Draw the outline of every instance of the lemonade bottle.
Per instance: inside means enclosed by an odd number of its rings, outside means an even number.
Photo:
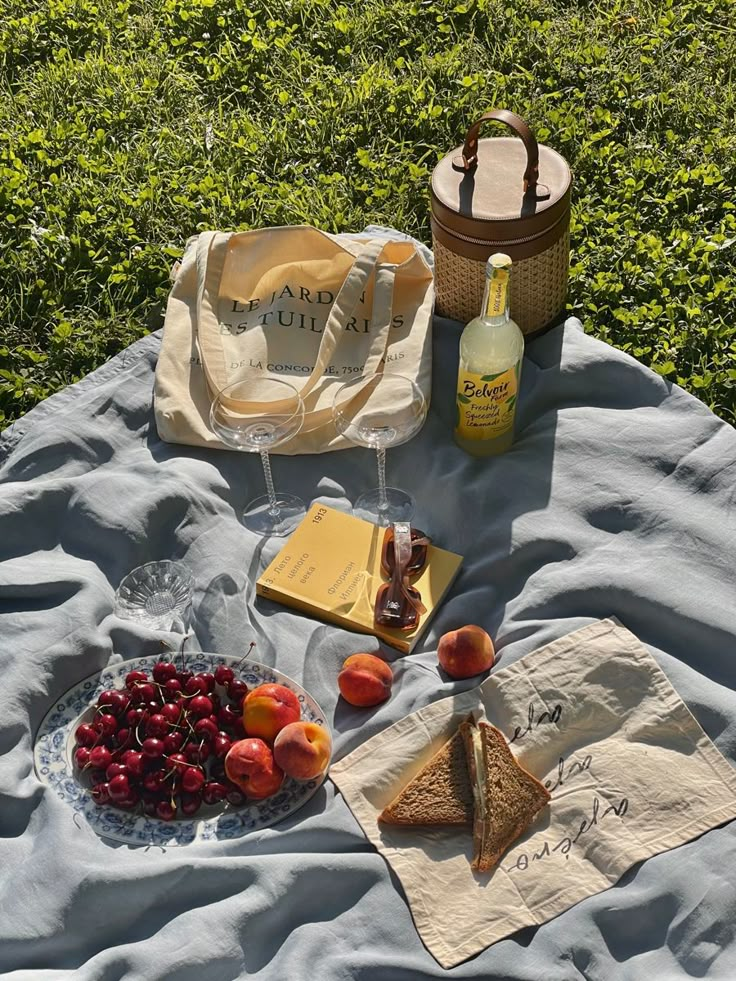
[[[509,283],[512,261],[506,254],[496,253],[487,261],[484,297],[480,315],[466,325],[461,335],[457,393],[457,410],[455,438],[458,445],[472,455],[483,456],[502,453],[512,445],[514,434],[514,423],[524,347],[523,333],[509,315]]]

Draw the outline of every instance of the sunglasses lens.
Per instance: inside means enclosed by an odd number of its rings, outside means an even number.
[[[383,583],[377,593],[374,611],[375,622],[384,626],[400,630],[411,630],[417,625],[419,617],[418,609],[405,594],[403,590],[392,583]],[[421,599],[417,590],[412,587],[408,587],[409,594],[417,603],[421,603]]]
[[[423,569],[427,561],[428,543],[417,544],[417,540],[426,538],[425,534],[418,529],[412,529],[412,548],[410,560],[404,572],[409,575],[415,575]],[[395,551],[393,534],[389,528],[384,541],[382,564],[383,570],[389,576],[393,574],[395,563]]]

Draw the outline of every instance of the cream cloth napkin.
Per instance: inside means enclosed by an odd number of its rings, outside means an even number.
[[[736,816],[736,772],[710,741],[656,663],[634,635],[613,620],[603,620],[576,631],[492,674],[479,688],[431,704],[377,735],[331,768],[330,774],[368,837],[399,875],[421,940],[444,968],[452,967],[522,927],[545,922],[587,897],[610,887],[633,864],[692,839]],[[377,815],[451,734],[470,710],[494,723],[505,735],[521,764],[549,787],[552,803],[505,855],[493,873],[475,873],[471,870],[472,836],[469,829],[415,829],[377,825]]]

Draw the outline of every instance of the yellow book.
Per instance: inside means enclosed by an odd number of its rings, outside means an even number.
[[[426,610],[414,631],[404,632],[374,624],[374,604],[378,587],[387,580],[381,569],[381,555],[385,528],[318,503],[313,505],[287,542],[256,582],[256,593],[265,598],[284,604],[309,615],[357,632],[372,634],[404,653],[410,652],[425,630],[433,614],[443,599],[459,570],[463,557],[432,545],[428,547],[427,561],[421,573],[412,583],[419,591]]]

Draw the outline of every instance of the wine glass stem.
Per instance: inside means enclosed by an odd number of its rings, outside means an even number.
[[[276,495],[272,476],[269,455],[265,449],[260,451],[260,454],[263,467],[266,486],[270,505],[269,512],[272,516],[276,517],[280,512]]]
[[[379,492],[378,509],[379,513],[385,513],[389,508],[386,490],[385,465],[386,449],[382,447],[377,449],[377,464],[378,472]]]

